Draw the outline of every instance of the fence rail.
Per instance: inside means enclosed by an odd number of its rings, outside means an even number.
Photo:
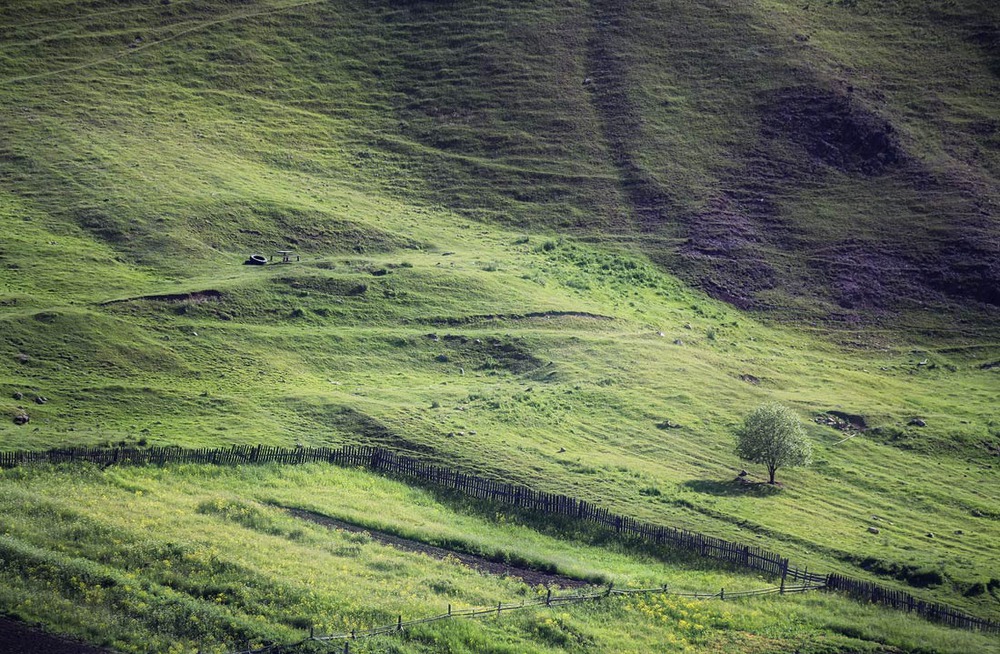
[[[512,604],[498,602],[496,606],[471,608],[455,610],[449,605],[446,613],[403,621],[401,614],[395,622],[367,629],[323,635],[310,634],[309,638],[290,644],[265,646],[257,649],[245,649],[231,654],[278,654],[289,653],[311,641],[327,643],[343,641],[345,653],[350,653],[350,641],[401,632],[411,627],[460,617],[473,618],[500,614],[504,612],[543,606],[554,606],[599,600],[612,596],[624,596],[646,594],[660,594],[704,600],[711,599],[732,599],[777,594],[789,594],[820,590],[824,586],[807,584],[796,586],[778,586],[744,591],[726,592],[724,588],[717,592],[671,592],[665,586],[654,588],[632,589],[615,589],[611,587],[603,591],[590,593],[578,593],[571,595],[552,595],[550,590],[546,597]]]
[[[737,567],[763,573],[787,582],[801,582],[808,586],[821,584],[860,599],[919,614],[931,620],[957,627],[1000,634],[1000,623],[972,616],[951,607],[916,599],[905,592],[835,574],[827,575],[791,567],[787,558],[759,547],[733,542],[678,528],[647,523],[615,513],[574,497],[544,492],[525,486],[498,481],[399,454],[383,448],[370,446],[321,447],[317,448],[235,445],[227,448],[206,448],[194,449],[174,447],[59,448],[42,451],[0,451],[0,469],[36,463],[90,462],[99,465],[163,465],[169,463],[204,463],[223,465],[328,463],[348,467],[363,467],[389,475],[405,477],[456,491],[474,498],[507,504],[522,509],[589,522],[630,538],[658,546],[675,548]]]

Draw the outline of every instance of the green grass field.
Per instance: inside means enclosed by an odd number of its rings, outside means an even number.
[[[986,617],[1000,619],[1000,476],[1000,336],[997,309],[997,8],[976,0],[929,7],[917,2],[536,2],[67,2],[47,0],[0,7],[0,445],[15,450],[114,443],[193,446],[245,443],[324,445],[375,444],[548,491],[575,495],[627,515],[767,547],[803,566],[871,579]],[[125,651],[191,651],[301,638],[309,626],[368,625],[456,606],[517,600],[531,589],[296,522],[270,505],[287,503],[422,540],[508,554],[590,578],[698,589],[753,587],[763,581],[718,570],[698,569],[522,525],[363,473],[326,468],[243,470],[168,467],[161,470],[17,469],[0,474],[3,612]],[[679,609],[661,597],[657,617],[629,601],[429,627],[369,651],[995,651],[996,643],[822,594],[700,607],[704,631],[681,628]],[[767,400],[788,404],[803,418],[815,452],[812,467],[778,471],[779,489],[745,490],[730,482],[745,465],[733,455],[732,431],[746,413]],[[814,421],[830,410],[864,417],[868,430],[856,435]],[[294,248],[302,259],[286,265],[243,266],[247,255]]]
[[[423,491],[357,471],[313,465],[302,468],[223,469],[189,466],[158,469],[5,471],[2,478],[5,533],[0,539],[4,603],[27,619],[55,620],[68,632],[127,651],[226,651],[236,644],[299,641],[311,627],[321,633],[339,633],[442,612],[535,598],[542,591],[514,580],[482,575],[454,562],[398,551],[360,534],[332,530],[290,517],[274,505],[301,507],[432,543],[533,563],[573,575],[599,575],[623,588],[668,585],[672,592],[763,588],[774,581],[708,569],[686,569],[607,544],[601,548],[542,534],[505,514],[483,515],[473,507],[450,503]],[[893,651],[892,647],[915,651],[995,651],[995,643],[980,635],[951,630],[887,611],[864,608],[848,600],[818,593],[723,602],[658,595],[611,599],[598,603],[535,609],[476,621],[458,620],[417,628],[403,636],[356,641],[351,650],[415,652],[444,651],[733,651]],[[128,510],[108,513],[109,503]]]

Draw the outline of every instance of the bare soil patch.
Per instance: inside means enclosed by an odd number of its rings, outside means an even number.
[[[98,648],[67,638],[50,634],[21,622],[8,618],[0,617],[0,654],[111,654],[111,650]]]
[[[770,140],[784,140],[802,147],[809,155],[809,159],[820,162],[843,171],[871,176],[880,174],[891,166],[904,160],[904,155],[898,145],[893,126],[888,122],[853,100],[850,95],[808,85],[802,87],[781,89],[767,99],[762,109],[764,136]]]

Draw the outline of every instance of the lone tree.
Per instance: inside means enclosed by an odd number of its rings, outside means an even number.
[[[769,473],[769,483],[775,484],[775,471],[780,467],[790,467],[806,465],[810,462],[811,448],[800,421],[789,408],[773,403],[760,406],[746,417],[743,423],[735,432],[736,444],[736,454],[743,460],[766,465]]]

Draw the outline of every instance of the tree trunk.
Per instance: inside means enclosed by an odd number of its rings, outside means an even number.
[[[776,467],[769,466],[769,477],[770,475],[769,483],[771,484],[775,484],[775,479]]]

